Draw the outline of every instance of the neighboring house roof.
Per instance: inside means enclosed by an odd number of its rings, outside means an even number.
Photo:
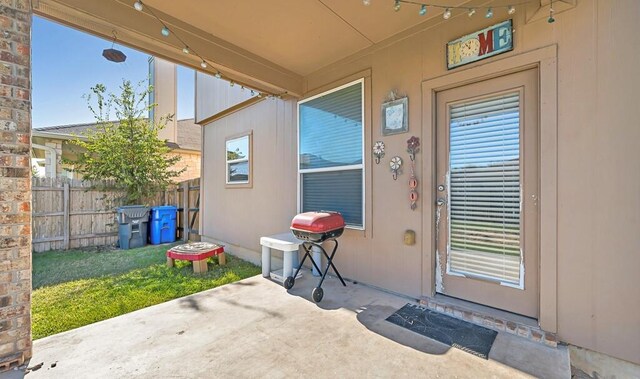
[[[171,149],[175,149],[201,151],[201,126],[195,123],[193,117],[191,119],[177,120],[177,142],[166,142]],[[32,134],[35,136],[39,136],[51,138],[70,139],[80,136],[81,137],[85,132],[97,129],[98,123],[84,123],[82,124],[77,124],[59,125],[43,127],[33,129]]]

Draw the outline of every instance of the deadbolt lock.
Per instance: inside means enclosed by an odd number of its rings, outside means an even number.
[[[443,192],[445,190],[445,186],[441,184],[442,185],[438,185],[437,189],[439,190],[437,191]]]

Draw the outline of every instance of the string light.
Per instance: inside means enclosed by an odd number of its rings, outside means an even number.
[[[142,11],[146,9],[146,12],[152,16],[162,25],[161,33],[165,38],[172,34],[183,46],[182,52],[186,54],[191,54],[191,53],[201,59],[200,67],[205,70],[208,66],[208,62],[200,55],[189,47],[180,36],[172,31],[155,13],[152,8],[146,8],[144,6],[142,0],[136,0],[133,4],[134,9],[138,11]],[[224,77],[220,71],[216,70],[214,76],[218,79],[224,79],[228,81],[230,86],[233,87],[236,83],[229,79]],[[265,93],[252,89],[252,96],[257,92],[260,98],[268,95]],[[277,95],[280,100],[283,96],[282,94],[274,95],[276,94],[267,94],[275,99]],[[364,5],[369,5],[370,0],[363,0]],[[245,89],[244,85],[241,85],[242,90]],[[287,92],[283,93],[287,95]]]
[[[485,18],[492,18],[493,16],[493,12],[492,8],[488,8],[486,13]]]
[[[463,6],[425,3],[413,0],[394,0],[394,4],[393,8],[396,13],[400,11],[403,3],[420,7],[418,13],[421,17],[427,14],[428,7],[444,9],[443,17],[446,21],[451,18],[454,10],[466,10],[468,16],[471,17],[475,15],[478,10],[486,9],[485,18],[489,19],[494,17],[494,7],[481,7],[471,8]],[[514,15],[516,12],[516,6],[530,3],[537,0],[523,0],[510,4],[500,5],[498,9],[505,9],[508,15]],[[553,9],[551,8],[548,22],[552,24],[555,20],[553,17]],[[368,7],[371,3],[371,0],[363,0],[363,4]]]
[[[547,21],[548,21],[549,25],[550,24],[555,22],[555,18],[553,16],[554,11],[553,6],[553,0],[551,0],[550,3],[549,17]]]

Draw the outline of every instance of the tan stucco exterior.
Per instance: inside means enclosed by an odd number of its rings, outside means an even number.
[[[636,20],[640,7],[636,1],[579,1],[576,6],[556,15],[556,23],[548,24],[544,18],[527,22],[528,16],[524,11],[514,14],[514,51],[451,71],[445,70],[445,42],[500,21],[462,15],[446,22],[434,19],[304,77],[304,98],[359,78],[365,78],[365,231],[347,230],[342,238],[337,261],[343,276],[413,297],[432,296],[434,289],[433,197],[433,95],[438,90],[528,67],[539,69],[540,101],[540,324],[543,329],[557,333],[560,340],[640,364],[640,249],[640,177],[636,165],[640,161],[637,95],[640,79],[635,70],[640,66],[640,31]],[[286,100],[265,100],[210,122],[203,128],[203,213],[201,229],[204,237],[225,242],[242,254],[258,257],[259,237],[285,231],[297,209],[297,184],[296,99]],[[386,164],[375,165],[370,154],[372,142],[384,139],[388,156],[404,153],[407,139],[414,134],[424,141],[418,164],[421,198],[416,212],[409,209],[407,197],[406,173],[394,182]],[[225,137],[253,130],[253,188],[225,189]],[[380,136],[380,105],[392,89],[409,96],[409,133],[385,137]],[[408,229],[417,231],[417,244],[410,246],[403,245],[403,232]],[[210,97],[213,87],[198,84],[198,92]],[[207,104],[198,103],[200,115],[216,113],[200,108]]]

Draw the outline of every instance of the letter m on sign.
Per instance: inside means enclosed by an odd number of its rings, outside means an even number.
[[[488,30],[488,31],[478,34],[478,38],[480,45],[478,56],[481,56],[493,52],[494,48],[493,43],[493,29]]]

